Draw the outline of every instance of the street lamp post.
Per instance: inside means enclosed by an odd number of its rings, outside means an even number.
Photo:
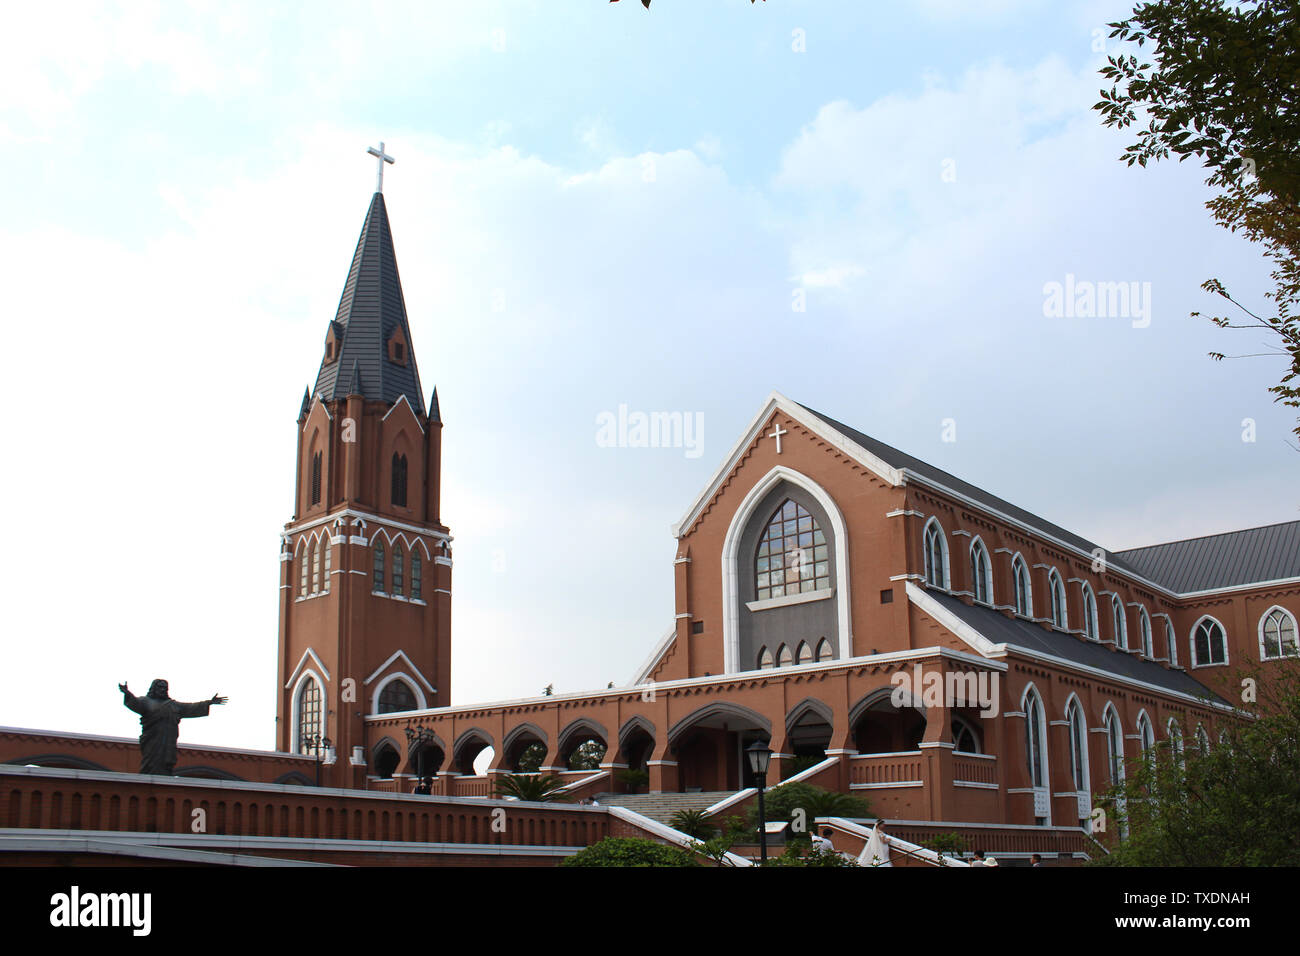
[[[321,748],[327,749],[331,747],[332,743],[329,739],[318,734],[304,734],[300,742],[300,751],[310,748],[314,757],[315,769],[315,784],[318,788],[320,784]]]
[[[418,784],[413,793],[419,795],[431,795],[431,781],[425,772],[427,749],[427,744],[431,742],[435,736],[431,730],[422,725],[412,726],[408,724],[405,729],[405,733],[408,740],[408,753],[417,748],[416,752]]]
[[[767,859],[766,821],[764,800],[766,777],[772,752],[762,740],[755,740],[746,750],[750,768],[757,778],[758,784],[758,828],[760,844],[760,863],[766,863]]]

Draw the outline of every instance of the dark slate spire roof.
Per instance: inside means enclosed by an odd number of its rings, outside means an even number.
[[[442,423],[436,386],[434,387],[430,402],[429,419],[431,422]]]
[[[393,404],[404,394],[416,413],[424,412],[424,404],[395,256],[386,207],[382,194],[375,192],[362,228],[335,320],[335,332],[343,330],[336,357],[332,362],[322,361],[314,393],[325,401],[345,398],[351,390],[354,369],[360,383],[360,392],[365,398]],[[401,366],[388,360],[388,341],[400,327],[406,343],[407,363]]]
[[[309,387],[305,387],[304,394],[300,411],[300,418],[306,416],[310,408],[311,399],[310,398],[310,391]]]

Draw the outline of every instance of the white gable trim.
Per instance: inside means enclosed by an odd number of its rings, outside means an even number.
[[[425,433],[425,429],[420,424],[416,412],[404,393],[403,392],[390,410],[381,418],[381,422],[386,422],[387,418],[395,412],[401,404],[405,403],[422,435]]]
[[[679,537],[697,518],[713,497],[745,451],[756,438],[774,412],[780,411],[828,443],[840,449],[883,479],[896,486],[902,483],[902,472],[893,468],[881,459],[867,451],[802,407],[778,392],[773,391],[741,437],[683,517],[672,529],[673,537]]]
[[[368,677],[364,680],[363,684],[368,685],[372,682],[390,666],[396,661],[400,660],[405,663],[431,693],[436,691],[434,687],[427,679],[410,658],[400,649],[394,653]],[[417,695],[420,690],[416,689]]]
[[[730,673],[750,669],[739,665],[739,546],[745,527],[761,499],[782,481],[787,481],[812,495],[827,513],[835,539],[836,573],[835,597],[837,608],[839,639],[838,660],[852,658],[852,631],[849,592],[848,538],[846,522],[834,500],[823,488],[810,478],[790,468],[779,465],[772,468],[747,494],[731,519],[722,548],[724,673]]]
[[[427,700],[418,683],[408,674],[404,671],[395,671],[383,678],[373,690],[370,714],[380,714],[378,709],[381,695],[386,686],[394,681],[402,681],[410,687],[416,698],[416,710],[427,710]]]
[[[984,657],[1002,656],[1006,651],[1005,645],[998,645],[989,640],[968,624],[944,607],[924,590],[912,581],[906,581],[905,588],[909,601]]]
[[[649,675],[658,664],[671,645],[676,635],[676,628],[674,625],[664,636],[653,649],[647,658],[638,669],[635,675],[629,683],[634,686],[639,685],[646,681]]]
[[[316,667],[323,676],[326,681],[332,682],[329,672],[312,648],[309,647],[302,656],[285,686],[287,688],[293,684],[309,659],[314,662]]]

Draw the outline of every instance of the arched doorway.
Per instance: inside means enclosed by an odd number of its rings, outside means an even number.
[[[808,698],[796,705],[789,713],[786,720],[787,734],[787,748],[794,758],[784,769],[784,776],[789,776],[802,771],[824,760],[832,738],[832,712],[829,706],[816,699]]]
[[[556,764],[565,770],[578,771],[593,771],[598,770],[607,750],[607,736],[603,727],[591,721],[579,720],[569,725],[560,735]]]
[[[492,738],[484,731],[474,728],[465,732],[458,737],[453,749],[452,769],[460,775],[469,776],[475,775],[475,765],[482,753],[493,748]]]
[[[679,789],[684,792],[715,791],[736,791],[756,784],[744,753],[745,748],[755,741],[769,742],[771,738],[770,722],[755,711],[727,702],[716,702],[698,710],[675,725],[669,733],[670,749],[677,763]]]
[[[918,750],[925,733],[926,723],[924,708],[918,704],[895,707],[890,690],[882,690],[866,697],[850,712],[851,728],[856,750],[861,754],[913,752]]]
[[[548,751],[545,733],[531,724],[524,724],[517,727],[508,734],[503,743],[503,766],[513,773],[537,773],[544,762]]]

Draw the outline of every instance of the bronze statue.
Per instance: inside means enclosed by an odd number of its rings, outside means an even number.
[[[142,730],[140,738],[141,756],[140,774],[172,775],[177,761],[178,724],[182,718],[208,716],[210,705],[224,705],[228,698],[214,695],[210,700],[194,703],[186,703],[173,700],[169,697],[167,680],[158,679],[153,682],[146,697],[137,697],[130,692],[126,682],[118,685],[124,696],[124,705],[140,715]]]

